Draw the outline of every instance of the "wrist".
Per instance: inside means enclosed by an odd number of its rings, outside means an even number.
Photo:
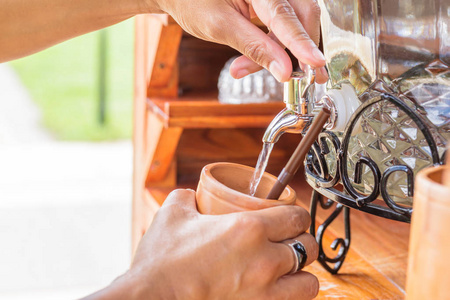
[[[139,9],[141,14],[155,13],[159,14],[160,13],[164,13],[166,12],[162,10],[159,4],[159,0],[138,0],[139,4]]]

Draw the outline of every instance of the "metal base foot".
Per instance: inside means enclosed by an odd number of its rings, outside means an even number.
[[[332,274],[337,274],[345,259],[350,246],[350,209],[342,204],[338,203],[334,206],[334,201],[324,198],[321,194],[313,190],[310,207],[311,219],[310,233],[315,237],[317,242],[319,245],[319,252],[318,261],[326,270]],[[323,245],[323,237],[326,229],[338,216],[344,210],[343,218],[344,216],[345,238],[337,238],[330,245],[331,249],[338,252],[336,256],[332,258],[328,257],[325,253]],[[327,210],[333,208],[335,209],[329,216],[318,228],[316,233],[316,227],[317,207],[319,203],[322,209]]]

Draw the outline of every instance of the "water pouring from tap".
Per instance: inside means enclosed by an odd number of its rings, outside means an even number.
[[[263,137],[263,148],[257,162],[254,175],[251,181],[249,195],[255,195],[258,185],[265,170],[272,150],[274,145],[279,139],[281,135],[287,132],[300,134],[305,133],[314,118],[314,113],[318,113],[317,109],[313,110],[315,103],[317,107],[315,99],[315,73],[313,69],[309,69],[308,73],[302,72],[294,72],[289,81],[284,84],[284,94],[283,96],[286,107],[272,121],[268,127]]]

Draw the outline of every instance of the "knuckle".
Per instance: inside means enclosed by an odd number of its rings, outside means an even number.
[[[268,58],[266,54],[266,46],[263,42],[259,41],[258,42],[254,41],[247,43],[244,46],[244,54],[248,57],[250,58],[258,64],[264,67],[267,67],[269,62]]]
[[[309,214],[304,208],[296,206],[296,212],[293,216],[292,218],[292,222],[295,229],[296,228],[301,232],[303,232],[309,227],[311,222],[311,218]]]
[[[289,50],[290,49],[294,46],[294,44],[302,43],[300,44],[311,43],[315,48],[315,45],[311,38],[306,31],[303,31],[297,30],[291,35],[295,36],[295,39],[291,39],[287,41],[286,46]]]
[[[276,17],[279,16],[284,17],[287,15],[291,16],[296,14],[295,13],[295,12],[291,5],[286,1],[281,0],[277,1],[274,1],[273,0],[271,9],[272,15],[272,17]]]
[[[264,225],[262,221],[258,218],[252,215],[246,214],[238,214],[235,224],[235,225],[239,231],[243,232],[244,231],[248,233],[249,231],[253,237],[260,237],[264,235],[265,233]]]
[[[166,206],[161,206],[157,211],[154,216],[154,219],[167,218],[168,218],[172,215],[173,215],[174,210],[173,209],[173,205],[164,205]]]
[[[216,40],[223,36],[223,29],[226,23],[222,16],[218,16],[215,20],[209,20],[209,16],[208,15],[208,20],[204,20],[207,25],[207,26],[202,27],[201,32],[202,30],[203,35],[209,40],[215,41]]]

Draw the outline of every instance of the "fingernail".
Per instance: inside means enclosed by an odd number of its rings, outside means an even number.
[[[321,61],[325,61],[325,58],[323,54],[318,48],[314,48],[312,52],[314,58],[316,58],[316,59]]]
[[[281,82],[282,80],[282,70],[280,64],[276,61],[272,61],[269,66],[269,70],[277,80]]]
[[[189,188],[188,188],[185,190],[195,192],[193,189]]]
[[[250,74],[250,72],[246,69],[241,69],[237,71],[236,74],[235,79],[239,79],[244,77]]]

